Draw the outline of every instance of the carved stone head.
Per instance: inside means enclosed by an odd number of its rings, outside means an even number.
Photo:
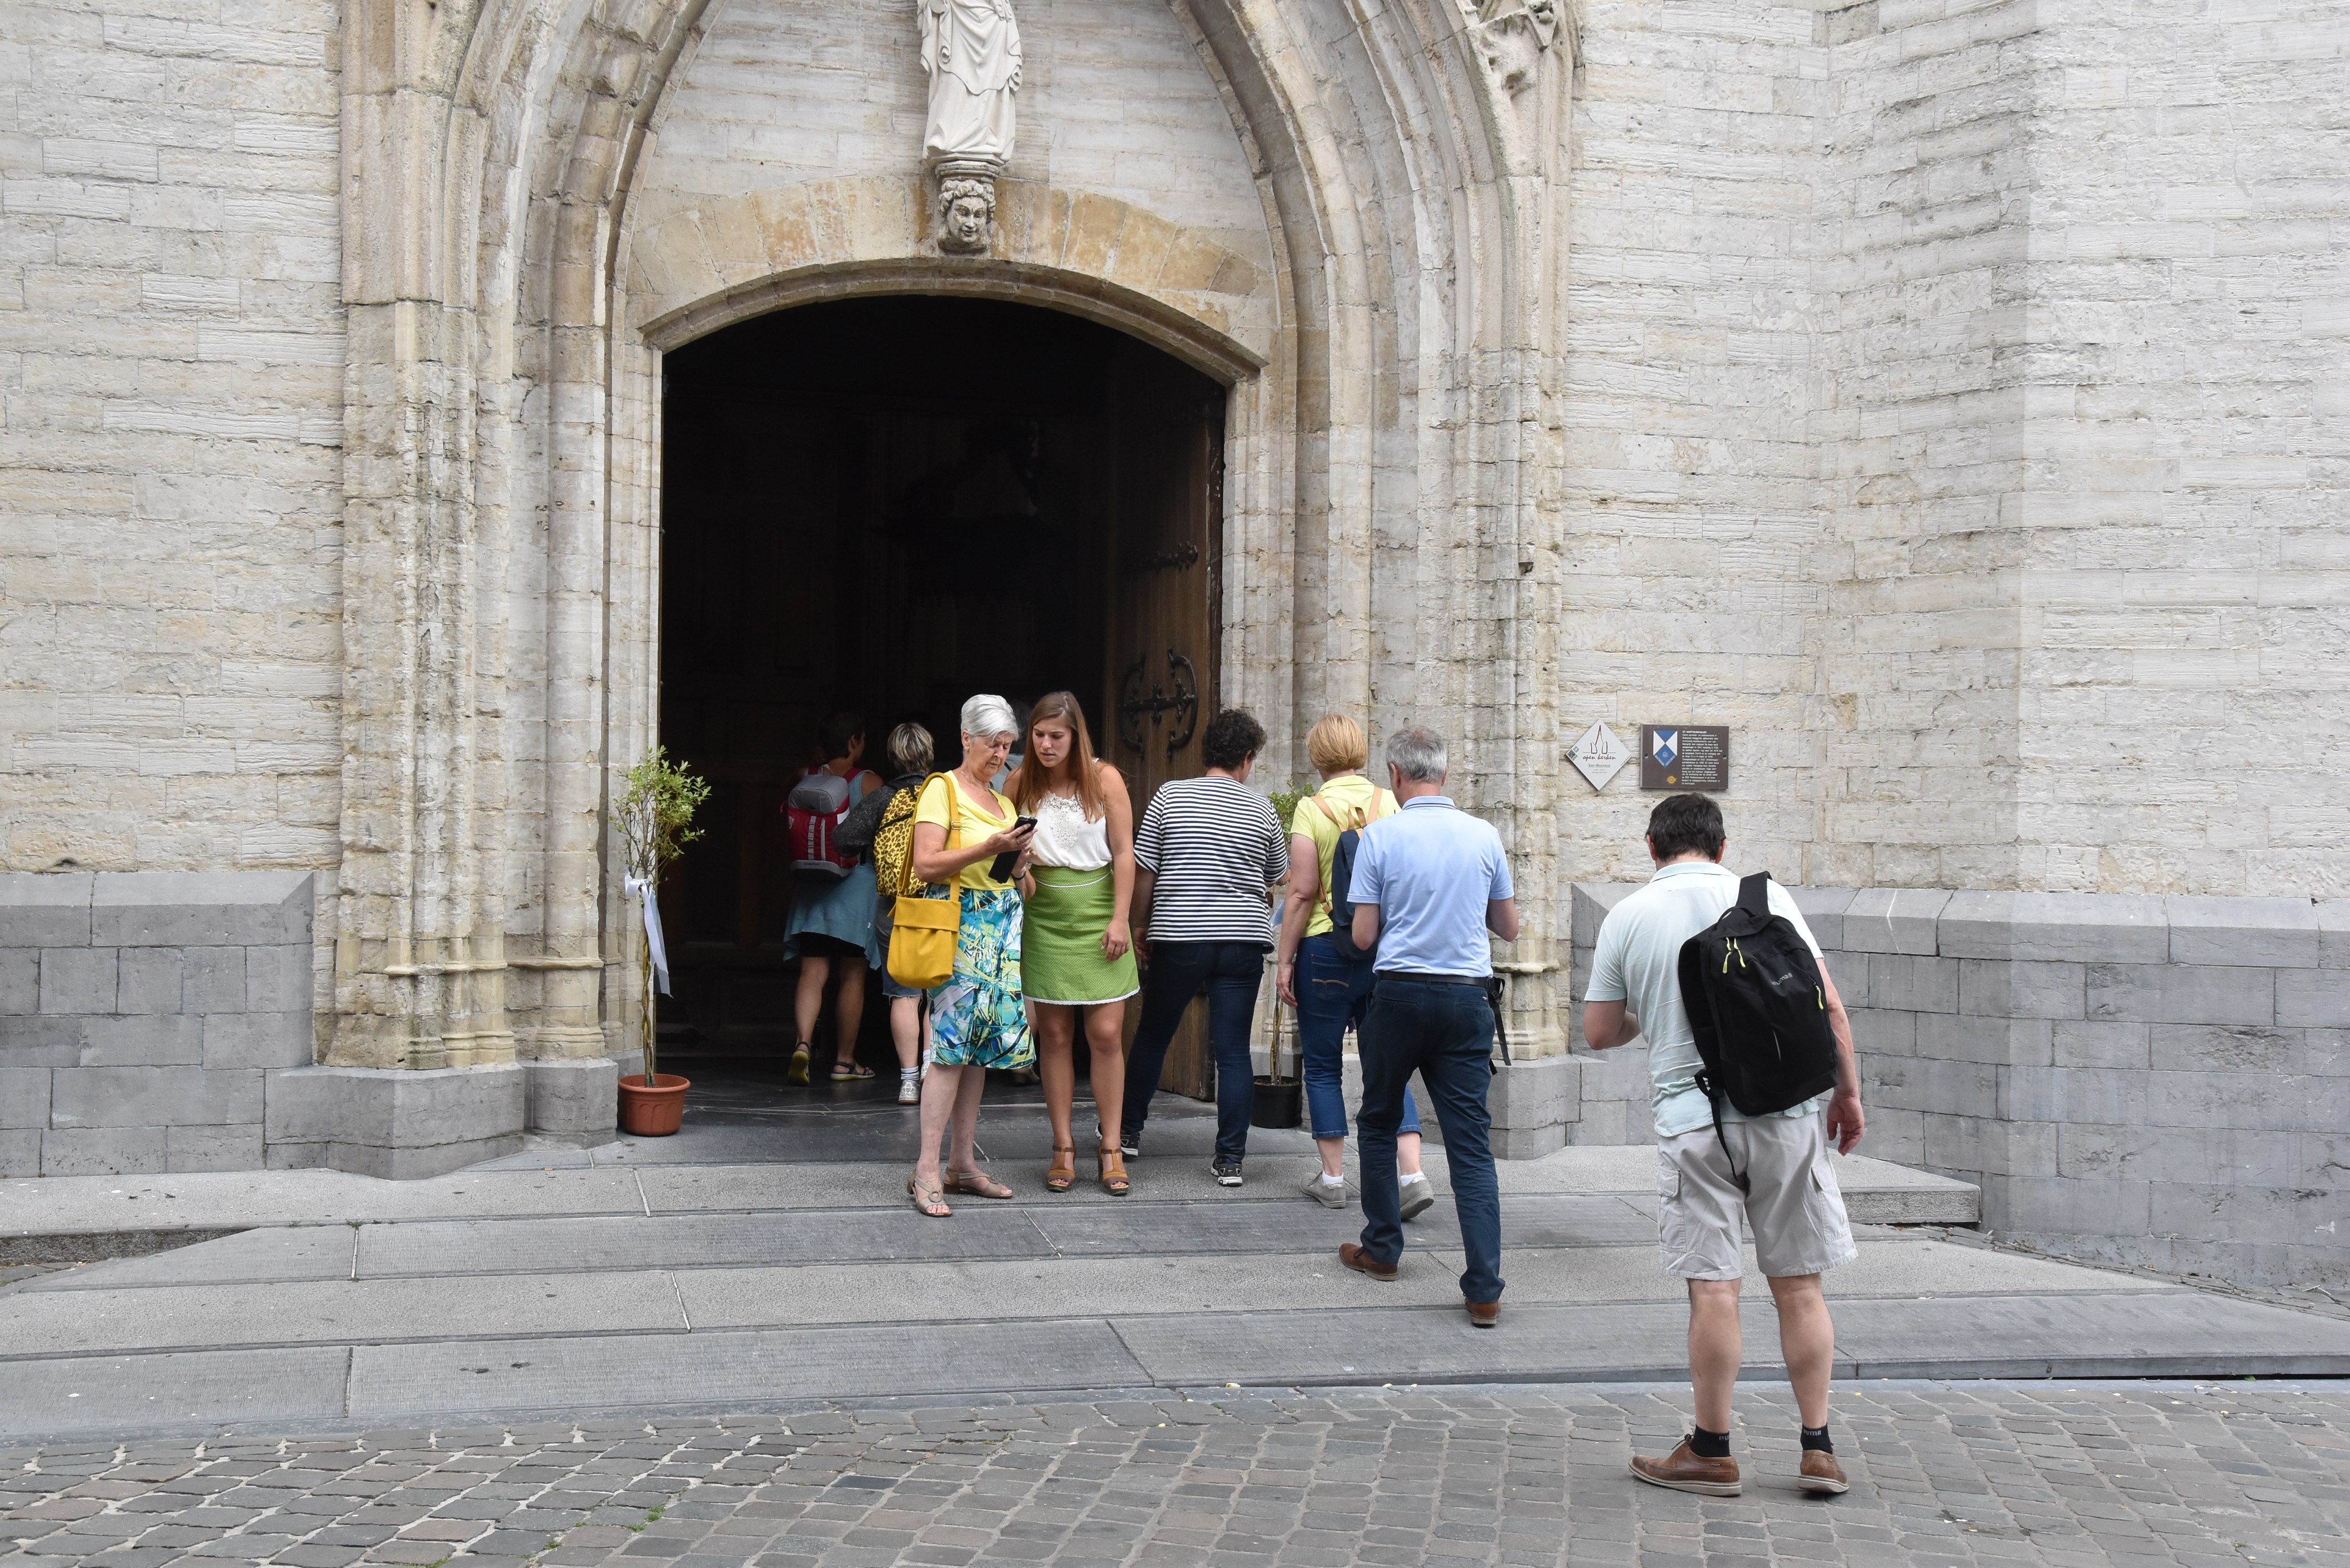
[[[993,181],[972,176],[947,176],[941,180],[939,199],[941,220],[939,244],[942,250],[962,254],[981,254],[988,248],[995,205]]]

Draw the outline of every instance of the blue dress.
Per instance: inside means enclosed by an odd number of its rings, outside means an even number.
[[[862,861],[845,877],[837,878],[806,871],[795,875],[793,899],[785,929],[785,957],[799,956],[802,933],[816,933],[863,950],[868,968],[880,969],[885,960],[874,927],[878,892],[875,870],[868,860]],[[853,786],[856,799],[861,800],[869,790]],[[860,773],[859,781],[871,775]]]

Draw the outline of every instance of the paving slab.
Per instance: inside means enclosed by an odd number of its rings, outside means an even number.
[[[517,1338],[553,1334],[684,1331],[688,1325],[665,1272],[473,1276],[361,1281],[343,1280],[13,1293],[0,1300],[0,1364],[91,1353],[188,1346],[336,1345],[446,1338],[477,1334],[486,1324]]]
[[[1962,1299],[1855,1301],[1836,1307],[1838,1356],[1850,1359],[1854,1376],[1908,1376],[1929,1366],[1937,1376],[1995,1377],[2199,1376],[2211,1366],[2218,1346],[2234,1376],[2350,1376],[2350,1322],[2192,1291],[1975,1296]]]
[[[483,1413],[514,1410],[583,1411],[712,1405],[733,1409],[777,1401],[1126,1387],[1149,1382],[1116,1332],[1099,1320],[1059,1320],[1014,1328],[985,1323],[936,1324],[921,1333],[855,1325],[634,1337],[536,1341],[522,1347],[498,1338],[446,1343],[430,1347],[361,1346],[352,1355],[348,1412],[355,1422],[376,1423],[454,1410]]]
[[[112,1438],[129,1433],[252,1418],[285,1426],[338,1419],[344,1416],[351,1352],[342,1345],[267,1352],[211,1350],[195,1354],[92,1356],[64,1355],[19,1361],[0,1376],[0,1434],[99,1432]]]

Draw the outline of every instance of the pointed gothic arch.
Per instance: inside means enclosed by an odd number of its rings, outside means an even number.
[[[1272,267],[1225,294],[1191,272],[1139,271],[1092,251],[944,259],[909,222],[871,245],[797,259],[708,242],[733,220],[696,221],[697,253],[635,223],[638,191],[675,82],[726,13],[730,0],[477,0],[430,8],[357,0],[344,30],[348,333],[346,571],[352,604],[390,602],[392,614],[347,622],[347,766],[329,1064],[382,1069],[602,1059],[634,1006],[620,907],[604,863],[607,780],[650,739],[658,557],[657,389],[662,348],[723,320],[827,287],[1018,288],[1173,347],[1235,388],[1228,446],[1223,666],[1231,696],[1258,710],[1280,746],[1323,708],[1457,716],[1479,778],[1472,795],[1510,835],[1527,893],[1537,970],[1563,947],[1551,879],[1554,635],[1544,491],[1556,467],[1543,415],[1556,334],[1544,282],[1555,259],[1568,38],[1551,44],[1542,0],[1410,0],[1367,13],[1340,0],[1132,0],[1170,5],[1228,112],[1264,211]],[[1512,1037],[1559,1048],[1551,987],[1522,987]]]

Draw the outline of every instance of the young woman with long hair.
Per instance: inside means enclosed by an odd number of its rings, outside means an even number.
[[[1024,992],[1035,1007],[1037,1052],[1054,1139],[1045,1186],[1065,1192],[1076,1180],[1073,1106],[1075,1088],[1074,1041],[1080,1014],[1091,1056],[1091,1080],[1098,1115],[1097,1176],[1107,1191],[1122,1196],[1131,1188],[1118,1139],[1125,1071],[1123,1043],[1124,1002],[1139,988],[1128,912],[1135,879],[1131,803],[1118,770],[1095,757],[1081,705],[1072,692],[1056,691],[1041,698],[1031,710],[1024,760],[1007,790],[1021,813],[1038,819],[1032,845],[1035,892],[1025,904],[1023,943]]]

